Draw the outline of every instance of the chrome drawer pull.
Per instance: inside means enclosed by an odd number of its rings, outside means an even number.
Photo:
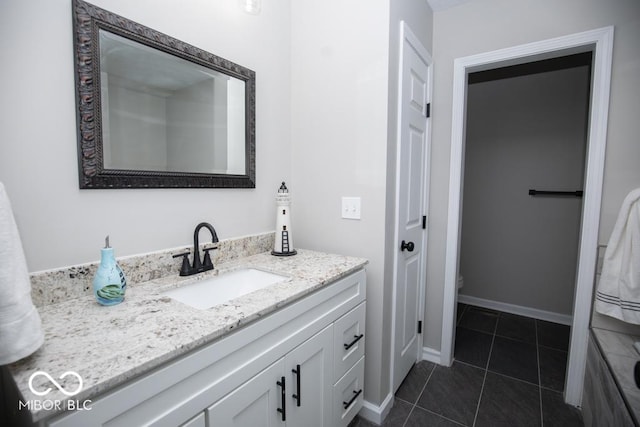
[[[358,335],[354,335],[354,339],[355,338],[352,342],[348,344],[344,344],[345,351],[346,350],[347,350],[354,346],[359,340],[363,338],[364,335],[362,334]]]
[[[362,392],[362,389],[361,389],[356,392],[357,391],[353,391],[354,395],[349,402],[343,402],[344,409],[348,408],[358,397]]]

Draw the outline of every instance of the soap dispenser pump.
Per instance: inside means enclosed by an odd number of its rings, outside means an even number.
[[[296,255],[297,251],[293,247],[293,242],[291,233],[290,216],[290,209],[291,199],[287,187],[283,181],[276,196],[277,211],[276,226],[274,250],[271,253],[276,256],[289,256]]]
[[[124,273],[117,263],[115,258],[113,249],[109,245],[109,235],[105,240],[105,246],[101,251],[101,261],[93,280],[93,286],[94,294],[98,303],[108,306],[117,304],[123,301],[126,288],[126,279]]]

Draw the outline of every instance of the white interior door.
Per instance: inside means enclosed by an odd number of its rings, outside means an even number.
[[[426,226],[427,174],[429,148],[428,115],[429,111],[428,102],[430,87],[430,59],[428,53],[403,22],[402,33],[399,109],[399,132],[397,173],[396,241],[397,250],[395,256],[393,379],[394,391],[398,388],[412,366],[418,359],[421,346],[418,323],[422,318],[426,254],[425,247]]]

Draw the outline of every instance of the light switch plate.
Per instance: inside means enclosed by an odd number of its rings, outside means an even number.
[[[361,197],[342,197],[342,218],[349,219],[361,219]]]

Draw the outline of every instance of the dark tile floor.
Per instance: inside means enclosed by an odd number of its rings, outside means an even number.
[[[409,426],[506,426],[513,427],[528,426],[561,427],[583,426],[581,414],[578,410],[564,403],[562,393],[564,385],[570,327],[540,320],[459,304],[455,346],[455,361],[450,368],[423,361],[417,363],[397,391],[394,405],[383,425],[392,427]],[[369,421],[357,418],[350,426],[355,427],[374,426]]]

